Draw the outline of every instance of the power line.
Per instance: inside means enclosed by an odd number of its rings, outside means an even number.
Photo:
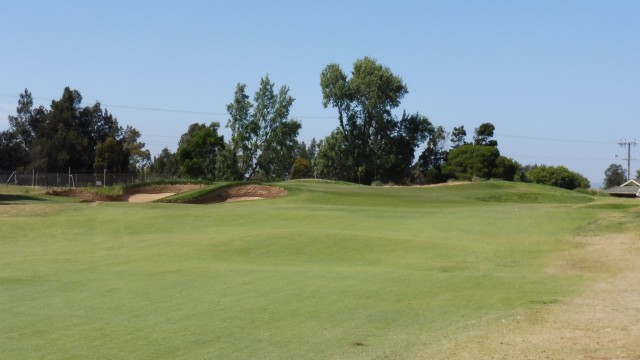
[[[632,159],[631,158],[631,146],[637,146],[638,142],[634,139],[633,141],[628,141],[625,139],[618,142],[618,145],[622,147],[626,147],[628,151],[627,158],[626,158],[622,160],[627,160],[627,180],[631,179],[630,174],[630,164]]]
[[[162,108],[140,107],[123,105],[103,104],[103,106],[112,108],[116,108],[132,110],[151,111],[159,112],[188,114],[203,115],[224,116],[228,114],[216,112],[200,111],[187,110],[171,109]]]
[[[227,116],[227,113],[207,111],[188,110],[178,109],[162,108],[135,106],[112,104],[100,104],[106,107],[125,109],[129,110],[148,111],[183,114],[221,116]],[[610,145],[616,142],[608,141],[587,140],[552,138],[527,136],[519,135],[496,133],[495,137],[513,138],[518,139],[541,141],[571,143],[594,144],[605,144]],[[292,116],[292,118],[306,119],[339,119],[335,116],[298,115],[296,116]],[[9,94],[3,91],[0,96],[4,97],[19,98],[19,96]],[[53,101],[53,99],[38,97],[33,97],[33,99],[48,101]],[[166,136],[164,135],[154,135],[157,136]]]
[[[559,142],[583,143],[586,144],[607,144],[609,145],[615,142],[607,141],[588,140],[566,139],[552,138],[538,137],[524,136],[520,135],[504,134],[500,134],[496,133],[495,136],[498,137],[498,136],[502,137],[532,140],[540,141]]]
[[[147,107],[112,104],[104,104],[100,104],[105,107],[131,110],[148,111],[171,113],[198,115],[226,116],[229,114],[221,112],[203,111],[191,110],[177,109],[163,108]],[[337,117],[333,116],[298,115],[294,116],[291,118],[314,119],[337,119]],[[0,96],[4,97],[19,98],[19,96],[7,94],[8,93],[0,93]],[[38,97],[31,97],[36,100],[47,101],[53,101],[53,99]],[[83,104],[87,104],[83,102]]]

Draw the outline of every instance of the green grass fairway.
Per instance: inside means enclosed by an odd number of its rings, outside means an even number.
[[[594,221],[599,213],[621,209],[595,205],[604,202],[585,195],[541,186],[496,182],[428,188],[373,187],[310,181],[279,183],[289,191],[289,196],[270,200],[206,205],[106,203],[79,203],[65,199],[0,190],[0,230],[0,358],[17,359],[405,359],[420,357],[415,351],[491,322],[506,314],[554,302],[575,293],[584,283],[584,277],[553,274],[544,270],[552,257],[571,248],[570,236]]]

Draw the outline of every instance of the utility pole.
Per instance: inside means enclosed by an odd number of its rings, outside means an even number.
[[[627,160],[627,181],[631,179],[630,174],[631,151],[631,147],[633,144],[634,148],[638,144],[636,140],[634,139],[633,141],[629,141],[626,139],[619,141],[618,145],[622,147],[626,147],[628,151],[627,158],[622,160]]]

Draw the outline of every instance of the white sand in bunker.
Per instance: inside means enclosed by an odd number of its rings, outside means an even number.
[[[127,200],[129,202],[138,203],[149,202],[161,199],[176,194],[174,193],[161,193],[147,194],[142,193],[138,194],[135,194],[130,196]]]

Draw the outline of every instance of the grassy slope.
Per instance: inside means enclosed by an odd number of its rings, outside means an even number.
[[[235,185],[237,183],[229,182],[221,182],[211,185],[207,186],[197,189],[180,193],[167,197],[160,199],[155,202],[164,203],[188,203],[195,199],[204,197],[212,192],[224,189]]]
[[[490,183],[429,188],[377,188],[310,182],[284,183],[291,195],[267,201],[210,205],[33,202],[26,205],[0,205],[0,338],[0,348],[7,358],[226,358],[411,358],[413,347],[438,340],[508,312],[545,303],[570,294],[581,283],[575,278],[554,276],[543,271],[548,256],[568,248],[570,232],[592,221],[600,208],[582,204],[591,198],[569,192],[524,184]]]

